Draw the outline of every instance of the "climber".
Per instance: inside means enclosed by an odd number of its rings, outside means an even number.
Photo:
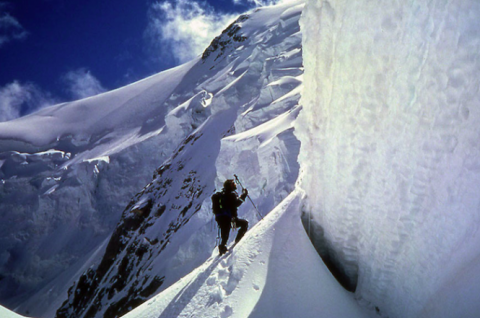
[[[223,191],[215,193],[212,197],[212,204],[213,212],[215,215],[215,219],[219,227],[221,235],[221,242],[219,246],[219,252],[221,256],[228,251],[226,245],[228,241],[231,227],[238,228],[238,233],[235,240],[235,244],[239,242],[246,232],[248,228],[248,221],[244,219],[239,219],[237,215],[237,209],[244,201],[248,194],[248,190],[243,188],[240,198],[236,192],[237,187],[233,179],[229,179],[224,182]]]

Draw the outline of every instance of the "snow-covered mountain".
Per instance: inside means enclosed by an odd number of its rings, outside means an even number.
[[[51,107],[24,118],[0,124],[2,164],[2,243],[3,302],[23,313],[52,317],[65,300],[59,314],[74,317],[124,313],[153,294],[167,287],[205,261],[215,246],[216,231],[212,227],[209,199],[215,188],[219,188],[224,178],[238,174],[251,191],[251,195],[263,213],[270,211],[293,190],[299,169],[296,160],[300,143],[293,135],[292,123],[299,111],[298,105],[302,72],[301,39],[298,22],[303,4],[293,3],[275,8],[261,9],[241,16],[216,39],[201,57],[189,63],[120,89],[83,100]],[[245,205],[245,213],[253,226],[257,220],[256,213]],[[67,291],[75,281],[74,293],[68,298]],[[92,289],[87,296],[79,286]],[[136,274],[125,280],[126,272]]]
[[[310,0],[290,2],[255,10],[241,16],[210,44],[202,56],[186,64],[115,91],[71,103],[54,106],[24,118],[0,124],[1,201],[0,280],[1,303],[28,317],[124,317],[128,318],[205,317],[478,317],[480,288],[479,182],[478,153],[480,86],[480,5],[476,0],[387,3]],[[210,195],[236,173],[247,188],[263,219],[247,200],[238,213],[250,221],[250,230],[233,250],[220,258],[215,247],[217,233],[210,208]]]

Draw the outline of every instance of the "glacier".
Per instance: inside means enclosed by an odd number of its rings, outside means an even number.
[[[297,0],[255,9],[240,16],[217,37],[201,56],[183,65],[113,91],[85,99],[50,107],[25,117],[0,124],[0,302],[23,316],[43,318],[143,317],[477,317],[480,311],[479,198],[478,137],[480,6],[475,0],[395,2],[388,4],[365,0],[348,1]],[[217,232],[210,208],[210,196],[231,176],[237,173],[264,218],[260,218],[249,201],[240,206],[239,214],[250,221],[251,229],[233,250],[221,258],[215,246]],[[23,317],[0,306],[0,316]]]

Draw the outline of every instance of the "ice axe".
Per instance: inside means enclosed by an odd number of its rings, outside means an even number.
[[[258,214],[260,218],[260,219],[264,219],[263,218],[256,206],[248,194],[247,195],[247,196],[249,200],[252,204],[254,208]],[[236,180],[236,182],[243,188],[241,189],[245,189],[245,188],[240,181],[237,175],[235,173],[234,176]]]

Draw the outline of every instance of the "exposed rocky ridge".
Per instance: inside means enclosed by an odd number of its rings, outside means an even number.
[[[118,317],[147,300],[162,284],[165,277],[149,274],[154,258],[162,257],[162,253],[170,242],[171,236],[189,221],[192,216],[200,210],[201,206],[207,195],[204,191],[207,186],[198,180],[196,170],[184,171],[184,166],[181,159],[175,159],[183,149],[186,144],[192,144],[201,136],[191,135],[183,144],[173,157],[171,162],[161,166],[156,172],[154,180],[139,193],[135,197],[124,211],[120,222],[112,235],[100,264],[95,269],[91,268],[84,273],[75,285],[70,288],[69,297],[58,311],[56,317],[61,318],[72,317],[96,317],[100,311],[103,317]],[[156,222],[167,224],[163,232],[154,239],[150,239],[146,234],[146,230]],[[184,175],[183,182],[174,182],[173,178],[177,179]]]
[[[240,43],[246,41],[247,37],[241,34],[241,23],[250,17],[247,15],[242,15],[225,29],[222,34],[216,37],[207,48],[202,55],[202,60],[208,59],[207,58],[216,52],[214,60],[216,60],[225,54],[226,51],[229,47],[233,49]]]

